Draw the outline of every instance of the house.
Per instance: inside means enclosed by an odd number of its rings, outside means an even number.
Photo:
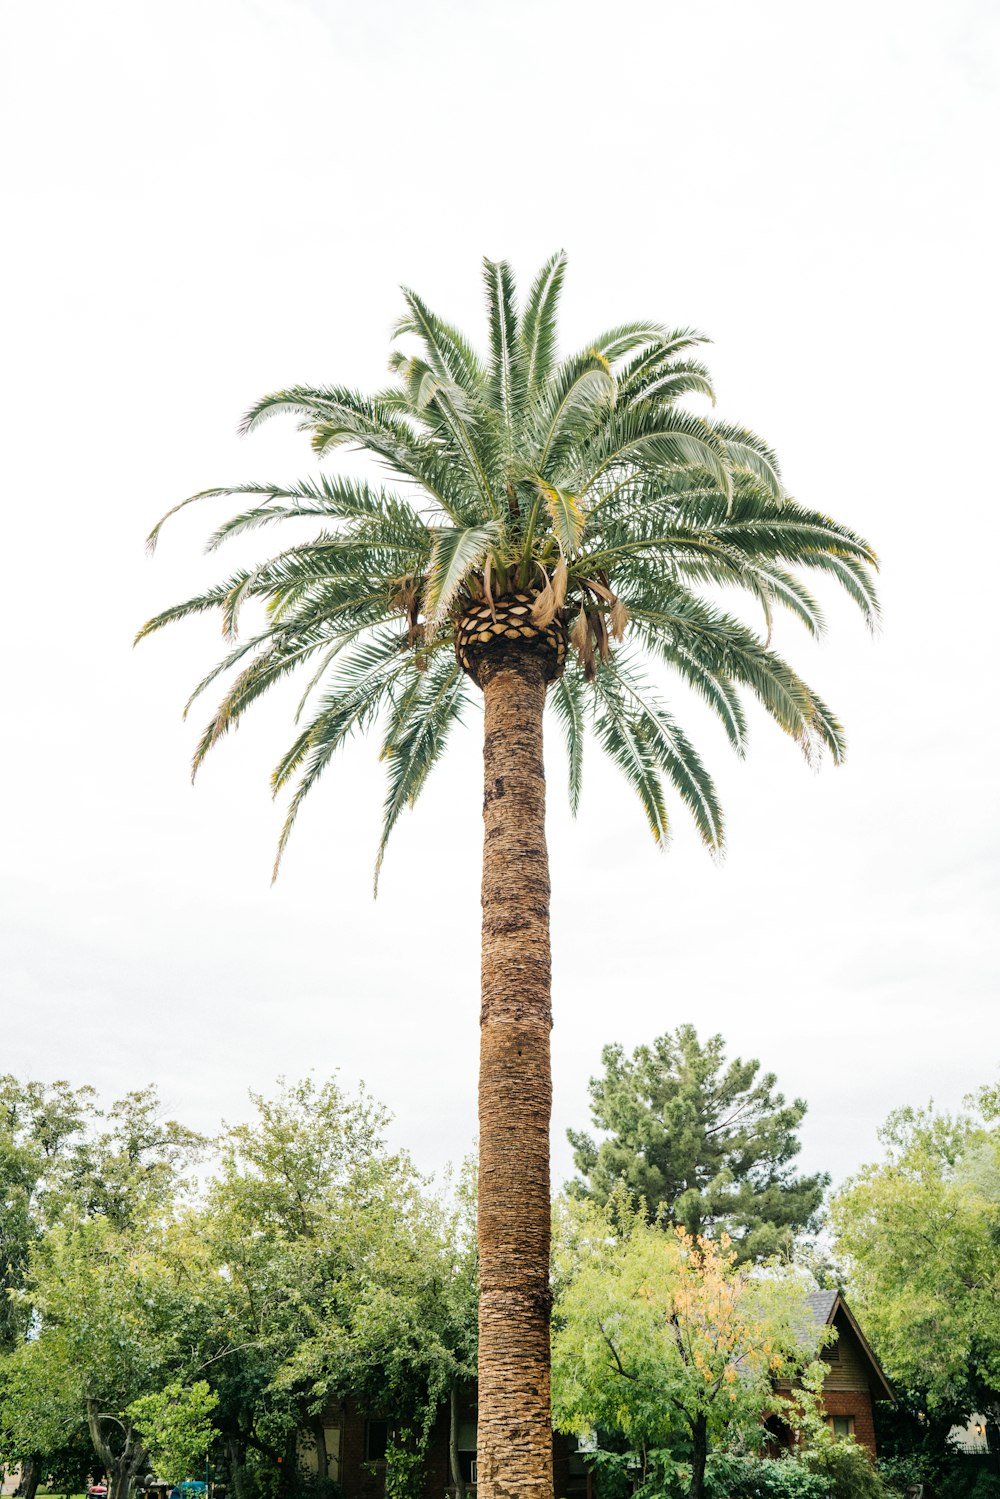
[[[837,1333],[836,1340],[823,1347],[820,1357],[830,1368],[823,1382],[822,1402],[827,1421],[834,1436],[841,1438],[852,1437],[875,1458],[877,1454],[873,1409],[874,1402],[881,1399],[896,1403],[896,1395],[879,1362],[841,1293],[837,1291],[815,1291],[806,1298],[812,1329],[817,1336],[831,1328]]]
[[[821,1357],[829,1367],[822,1389],[822,1404],[833,1435],[840,1438],[852,1437],[876,1457],[873,1405],[876,1400],[896,1400],[895,1393],[843,1296],[838,1292],[815,1291],[807,1297],[809,1323],[802,1333],[816,1342],[831,1327],[838,1337],[823,1349]],[[318,1451],[319,1431],[303,1435],[298,1456],[303,1467],[314,1473],[324,1472],[339,1483],[346,1499],[382,1499],[385,1489],[385,1454],[393,1422],[384,1414],[370,1415],[351,1401],[329,1408],[323,1419],[323,1453]],[[553,1434],[555,1490],[561,1499],[590,1499],[592,1492],[585,1459],[576,1439]],[[430,1434],[426,1490],[427,1499],[454,1497],[449,1456],[450,1414],[443,1407]],[[468,1390],[459,1405],[456,1424],[459,1467],[468,1487],[468,1499],[474,1499],[476,1471],[476,1408],[474,1388]],[[788,1445],[789,1435],[776,1432],[776,1443]]]

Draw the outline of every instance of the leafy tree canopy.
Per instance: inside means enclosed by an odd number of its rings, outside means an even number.
[[[219,1400],[205,1380],[197,1380],[187,1389],[176,1380],[154,1394],[140,1397],[129,1406],[127,1413],[144,1435],[156,1475],[174,1483],[197,1475],[218,1433],[211,1423],[211,1415]]]
[[[9,1080],[10,1105],[0,1158],[7,1190],[23,1207],[25,1229],[11,1302],[13,1334],[0,1354],[0,1462],[29,1461],[33,1475],[79,1467],[82,1440],[89,1449],[89,1465],[109,1474],[113,1499],[126,1499],[135,1478],[152,1466],[173,1481],[204,1460],[207,1445],[226,1466],[237,1499],[265,1499],[297,1489],[299,1437],[312,1429],[328,1401],[351,1396],[411,1421],[418,1454],[421,1434],[450,1388],[475,1372],[477,1287],[471,1183],[465,1178],[452,1194],[434,1194],[407,1158],[385,1144],[386,1112],[363,1092],[353,1097],[336,1082],[284,1084],[275,1097],[254,1096],[252,1118],[223,1130],[211,1179],[197,1196],[187,1173],[204,1142],[177,1123],[160,1120],[151,1091],[137,1092],[102,1115],[90,1091],[35,1093]],[[54,1110],[62,1121],[57,1130],[43,1125]]]
[[[739,1259],[754,1260],[787,1249],[795,1233],[811,1227],[829,1177],[822,1173],[799,1177],[791,1165],[800,1148],[796,1131],[807,1109],[802,1099],[786,1102],[772,1073],[761,1074],[757,1059],[726,1061],[723,1038],[717,1034],[702,1044],[692,1025],[684,1025],[626,1056],[622,1047],[612,1044],[602,1049],[603,1075],[590,1081],[592,1122],[605,1136],[598,1142],[583,1132],[568,1131],[580,1177],[569,1190],[601,1204],[610,1200],[620,1182],[645,1203],[649,1221],[682,1227],[691,1235],[727,1233]]]
[[[30,1253],[68,1180],[74,1145],[79,1146],[87,1123],[94,1115],[94,1089],[73,1089],[64,1081],[47,1085],[34,1081],[22,1081],[9,1074],[0,1076],[0,1352],[14,1348],[27,1333],[29,1314],[26,1304],[16,1298],[25,1281]]]
[[[963,1414],[977,1409],[1000,1423],[1000,1099],[996,1088],[983,1088],[969,1112],[952,1115],[932,1108],[893,1111],[879,1135],[886,1152],[884,1161],[866,1166],[838,1192],[831,1208],[840,1252],[847,1257],[853,1298],[863,1310],[865,1325],[889,1374],[934,1412]]]
[[[83,1422],[87,1423],[98,1462],[111,1477],[113,1496],[123,1496],[148,1459],[148,1443],[125,1408],[135,1399],[192,1377],[200,1363],[207,1308],[211,1303],[214,1275],[205,1247],[187,1220],[147,1220],[140,1229],[119,1229],[105,1216],[72,1219],[67,1213],[32,1249],[28,1287],[35,1333],[8,1357],[3,1368],[5,1444],[15,1452],[36,1451],[43,1454],[62,1447]]]
[[[223,1267],[222,1316],[230,1354],[219,1360],[212,1377],[221,1399],[215,1419],[236,1452],[278,1457],[287,1439],[309,1427],[328,1401],[351,1394],[401,1416],[429,1416],[453,1381],[474,1371],[476,1294],[472,1234],[460,1209],[447,1207],[430,1194],[406,1154],[389,1151],[383,1135],[388,1116],[365,1093],[353,1098],[333,1079],[319,1086],[308,1080],[284,1087],[274,1100],[254,1096],[255,1117],[223,1134],[221,1171],[209,1187],[202,1229],[216,1263]]]
[[[761,1445],[764,1417],[781,1410],[797,1428],[823,1373],[805,1301],[809,1283],[796,1270],[772,1264],[764,1272],[739,1261],[725,1236],[715,1241],[677,1229],[666,1234],[629,1208],[627,1194],[620,1188],[605,1208],[582,1202],[568,1203],[561,1218],[557,1263],[558,1283],[553,1342],[553,1405],[557,1428],[581,1434],[595,1431],[623,1438],[644,1472],[659,1481],[683,1459],[691,1465],[690,1493],[700,1494],[709,1447],[739,1434],[752,1445]],[[775,1384],[802,1384],[799,1395],[778,1396]]]
[[[90,1419],[114,1393],[103,1381],[121,1353],[127,1364],[130,1339],[103,1358],[100,1340],[117,1326],[112,1301],[123,1285],[118,1270],[139,1268],[130,1262],[130,1243],[140,1243],[146,1259],[183,1184],[183,1175],[204,1142],[176,1122],[163,1120],[154,1088],[134,1091],[103,1112],[91,1087],[73,1088],[63,1080],[48,1084],[5,1075],[0,1082],[0,1461],[22,1464],[29,1499],[45,1462],[46,1472],[73,1473],[80,1469],[84,1441],[105,1443],[107,1432]],[[120,1466],[125,1452],[105,1447],[97,1456],[110,1473]],[[121,1386],[132,1391],[138,1374],[134,1369]],[[88,1372],[100,1365],[101,1381]],[[129,1461],[141,1454],[133,1444]]]

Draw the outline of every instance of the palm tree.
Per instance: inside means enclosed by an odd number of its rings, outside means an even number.
[[[308,675],[294,739],[272,774],[274,792],[293,787],[277,853],[279,861],[303,800],[348,737],[378,721],[389,780],[375,874],[402,808],[413,805],[475,686],[485,709],[479,1224],[481,1267],[478,1470],[480,1499],[552,1494],[549,1358],[550,887],[544,827],[543,714],[548,701],[566,736],[571,806],[577,806],[586,725],[635,789],[657,842],[667,839],[667,783],[686,805],[707,847],[723,848],[723,817],[713,783],[691,742],[651,684],[655,669],[668,666],[715,711],[738,754],[747,736],[739,689],[748,689],[807,755],[844,756],[843,730],[823,702],[770,645],[772,612],[783,605],[814,634],[823,628],[820,608],[791,566],[833,576],[873,623],[872,549],[853,532],[787,497],[773,452],[751,431],[683,409],[685,395],[713,396],[707,369],[694,355],[702,335],[646,321],[615,327],[569,358],[556,358],[556,315],[566,262],[559,253],[541,269],[520,313],[508,264],[485,262],[490,348],[485,357],[409,289],[395,334],[408,342],[391,357],[391,386],[371,397],[341,386],[284,389],[259,401],[243,420],[246,433],[279,412],[294,412],[320,458],[342,444],[361,449],[397,480],[396,489],[326,473],[295,483],[249,483],[193,495],[238,497],[244,507],[212,535],[208,547],[272,522],[313,518],[319,531],[148,621],[142,636],[191,614],[218,609],[230,648],[192,695],[235,672],[196,746],[194,768],[270,686],[296,670]],[[717,596],[732,586],[752,596],[764,615],[760,632],[722,608]],[[244,604],[264,603],[249,633],[240,629]]]

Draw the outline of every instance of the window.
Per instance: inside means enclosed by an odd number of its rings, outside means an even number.
[[[368,1419],[365,1424],[365,1461],[376,1462],[385,1460],[388,1441],[389,1430],[388,1421],[384,1419]]]
[[[833,1416],[827,1418],[827,1423],[835,1440],[842,1440],[853,1437],[855,1433],[855,1417],[851,1416]]]
[[[457,1435],[458,1454],[460,1470],[464,1483],[476,1483],[477,1425],[475,1419],[459,1421]]]

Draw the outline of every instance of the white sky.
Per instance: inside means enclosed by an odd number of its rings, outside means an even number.
[[[687,1020],[775,1070],[786,1092],[809,1100],[801,1165],[842,1175],[876,1152],[875,1129],[890,1107],[929,1098],[953,1107],[1000,1064],[997,982],[996,631],[997,167],[1000,12],[989,0],[843,0],[836,6],[738,0],[345,3],[341,0],[40,0],[2,10],[4,603],[0,1071],[95,1082],[107,1096],[154,1079],[170,1111],[203,1128],[244,1113],[247,1088],[338,1066],[394,1109],[397,1133],[427,1170],[464,1154],[474,1137],[478,999],[479,765],[475,718],[393,840],[377,905],[369,889],[383,787],[373,742],[349,750],[310,800],[275,890],[268,883],[279,818],[266,776],[289,735],[290,698],[268,706],[188,784],[187,762],[200,721],[180,723],[183,699],[222,646],[215,623],[190,623],[131,651],[137,625],[221,570],[199,552],[216,511],[187,512],[148,562],[142,537],[172,502],[211,483],[308,475],[312,456],[289,422],[240,443],[235,422],[255,396],[294,380],[381,384],[402,281],[482,339],[479,257],[509,257],[524,282],[555,247],[569,250],[565,347],[620,319],[645,315],[704,327],[723,414],[755,427],[778,448],[791,491],[866,533],[882,555],[886,629],[872,642],[855,614],[826,594],[832,630],[818,648],[789,622],[777,641],[840,713],[851,740],[848,766],[813,774],[758,713],[750,757],[741,765],[696,705],[683,706],[728,805],[730,855],[714,867],[676,809],[671,852],[657,855],[630,794],[592,753],[580,820],[567,816],[560,744],[551,742],[556,1175],[571,1167],[564,1127],[587,1124],[586,1085],[606,1040],[633,1046]]]

